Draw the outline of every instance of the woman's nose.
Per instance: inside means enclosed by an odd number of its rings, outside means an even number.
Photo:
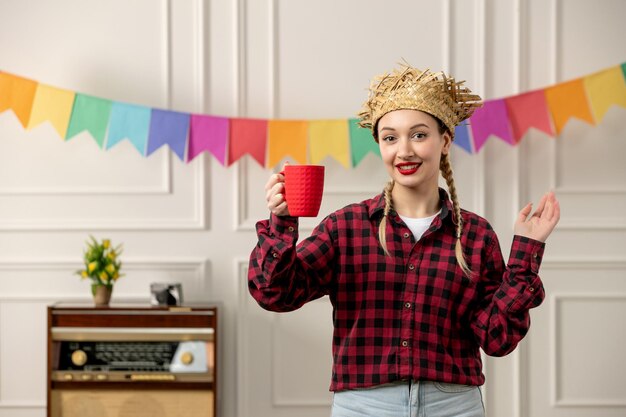
[[[405,158],[414,156],[415,154],[409,140],[403,138],[399,140],[398,156],[402,158]]]

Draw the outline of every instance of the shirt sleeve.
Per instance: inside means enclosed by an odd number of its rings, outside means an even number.
[[[475,312],[472,322],[472,329],[481,347],[490,356],[503,356],[513,351],[526,334],[530,326],[529,309],[539,306],[542,302],[545,296],[544,288],[538,273],[545,246],[545,243],[521,236],[515,235],[513,241],[508,264],[505,268],[496,234],[488,248],[478,284],[481,300]]]
[[[260,221],[256,225],[258,241],[250,256],[248,275],[248,286],[251,294],[261,307],[268,310],[282,312],[295,310],[307,302],[327,294],[332,274],[333,257],[335,253],[332,236],[333,223],[330,215],[314,229],[311,236],[296,245],[298,238],[298,218],[286,216],[276,216],[272,214],[269,220]]]

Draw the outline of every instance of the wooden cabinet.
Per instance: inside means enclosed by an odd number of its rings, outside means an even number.
[[[218,307],[212,306],[155,307],[134,305],[105,307],[60,304],[48,307],[48,360],[47,417],[82,417],[86,415],[101,417],[166,417],[183,415],[187,417],[212,417],[217,415],[217,365]]]

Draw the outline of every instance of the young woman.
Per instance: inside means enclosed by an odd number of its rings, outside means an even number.
[[[530,328],[529,309],[540,305],[545,295],[538,273],[545,241],[559,221],[560,207],[553,193],[544,194],[532,216],[530,203],[521,210],[516,221],[509,263],[505,265],[496,234],[486,220],[459,207],[449,156],[455,126],[470,116],[481,100],[460,83],[442,73],[431,73],[405,65],[374,80],[359,120],[362,127],[371,128],[391,180],[379,196],[343,208],[327,216],[308,237],[298,244],[298,218],[291,217],[282,193],[284,177],[272,174],[265,188],[270,219],[257,223],[258,244],[251,253],[249,272],[249,291],[263,308],[281,312],[295,310],[310,301],[328,294],[333,306],[333,368],[330,388],[334,393],[332,417],[451,416],[472,417],[485,415],[479,386],[485,383],[479,349],[492,356],[502,356],[512,352]],[[448,192],[438,187],[439,171],[447,183]]]

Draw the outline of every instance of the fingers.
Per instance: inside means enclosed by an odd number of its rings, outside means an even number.
[[[546,204],[548,200],[548,194],[550,193],[545,193],[547,194],[544,194],[539,202],[535,211],[533,214],[533,217],[540,217],[542,214],[545,208]]]
[[[520,212],[519,211],[517,222],[519,223],[523,223],[528,217],[532,209],[532,203],[528,203],[525,207],[524,206]]]

